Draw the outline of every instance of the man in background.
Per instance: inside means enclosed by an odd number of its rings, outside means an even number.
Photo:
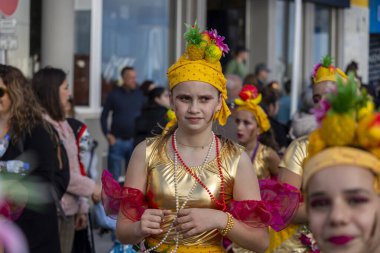
[[[123,175],[122,167],[123,161],[125,166],[127,166],[133,150],[133,140],[135,124],[135,119],[139,116],[145,100],[143,93],[137,86],[136,80],[137,74],[134,68],[126,66],[122,69],[121,73],[123,84],[108,94],[108,96],[101,115],[101,124],[102,130],[109,144],[108,157],[108,169],[117,181]],[[111,127],[108,126],[108,118],[111,111],[112,115]]]

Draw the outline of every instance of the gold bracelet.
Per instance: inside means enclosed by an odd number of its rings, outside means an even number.
[[[231,229],[233,228],[234,222],[233,217],[230,213],[226,212],[228,220],[227,221],[226,225],[224,229],[218,231],[220,232],[222,236],[226,236]]]

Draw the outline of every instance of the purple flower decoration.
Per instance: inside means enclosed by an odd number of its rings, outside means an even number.
[[[322,64],[320,63],[319,63],[314,66],[312,76],[315,77],[316,77],[317,72],[320,66],[321,68]]]
[[[222,50],[223,54],[224,57],[225,53],[228,53],[230,49],[229,49],[228,45],[223,42],[225,38],[226,37],[218,35],[218,33],[216,29],[210,29],[209,31],[205,31],[209,36],[212,41]]]
[[[312,244],[312,240],[306,235],[302,233],[300,237],[300,240],[303,245],[307,246],[311,246]]]
[[[321,124],[327,113],[331,107],[330,103],[326,99],[322,99],[319,103],[319,107],[312,110],[313,113],[319,125]]]

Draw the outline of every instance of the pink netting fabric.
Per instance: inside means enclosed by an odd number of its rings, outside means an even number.
[[[252,227],[260,227],[271,226],[275,231],[279,231],[285,228],[290,222],[297,210],[300,202],[302,202],[302,196],[299,190],[291,185],[268,179],[259,180],[262,201],[250,200],[236,201],[234,200],[230,203],[229,212],[237,219]]]
[[[147,207],[144,194],[140,190],[133,188],[121,186],[112,176],[112,174],[108,171],[104,170],[102,174],[102,200],[105,211],[107,215],[111,217],[116,219],[117,216],[120,209],[125,216],[132,221],[136,221],[140,220],[142,215]]]

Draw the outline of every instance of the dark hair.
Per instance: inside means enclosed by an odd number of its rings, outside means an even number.
[[[122,77],[126,71],[134,70],[135,69],[131,66],[127,66],[123,67],[123,68],[120,73],[121,75]]]
[[[291,79],[288,79],[284,84],[284,88],[286,93],[289,94],[290,94],[291,90]]]
[[[357,74],[358,68],[358,63],[356,61],[352,61],[347,65],[345,73],[346,73],[348,76],[349,72],[354,72],[355,76]]]
[[[279,98],[279,96],[278,91],[277,91],[270,86],[266,86],[262,91],[262,105],[265,111],[266,110],[267,112],[268,107],[271,105],[275,105],[277,102]]]
[[[148,95],[150,92],[149,87],[150,89],[150,86],[154,84],[154,81],[150,80],[145,80],[140,86],[140,90],[142,91],[145,96],[149,96]]]
[[[275,135],[273,130],[271,129],[269,129],[269,130],[265,132],[260,134],[258,139],[260,143],[269,147],[276,151],[276,152],[279,151],[279,146],[275,139]]]
[[[66,73],[61,69],[49,67],[45,67],[37,72],[33,77],[32,82],[32,86],[35,93],[38,101],[45,111],[52,119],[56,121],[60,121],[65,120],[65,112],[63,106],[60,101],[59,88],[66,79]]]
[[[0,77],[7,89],[10,99],[12,102],[10,110],[10,127],[12,128],[11,135],[12,142],[17,143],[18,140],[22,139],[22,136],[26,133],[30,134],[33,128],[40,124],[47,127],[42,118],[42,110],[35,97],[29,83],[20,70],[12,66],[0,64]]]
[[[155,101],[155,98],[159,97],[164,93],[166,89],[162,87],[158,87],[153,89],[148,93],[148,100],[150,103]]]
[[[239,55],[240,53],[249,52],[249,50],[245,47],[240,45],[236,47],[235,51],[235,55]]]
[[[256,79],[254,74],[250,73],[251,74],[247,74],[244,79],[243,82],[243,86],[246,85],[250,84],[254,85],[256,83]]]

